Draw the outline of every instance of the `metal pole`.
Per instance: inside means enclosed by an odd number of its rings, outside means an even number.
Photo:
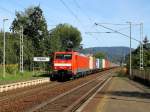
[[[23,25],[22,28],[22,73],[24,71],[23,68]]]
[[[21,34],[22,30],[20,28],[20,73],[21,71],[21,63],[22,65],[21,61],[22,63],[21,58],[21,37],[22,39]]]
[[[5,21],[9,19],[3,19],[3,30],[4,36],[3,34],[4,38],[3,36],[3,44],[4,42],[3,46],[4,44],[3,49],[3,76],[5,79]]]
[[[143,65],[143,43],[141,46],[141,41],[138,40],[134,38],[132,38],[131,33],[131,29],[132,23],[131,22],[127,22],[130,26],[130,36],[127,35],[116,30],[114,30],[110,28],[104,26],[97,23],[94,24],[97,25],[98,25],[106,29],[113,31],[114,33],[118,33],[126,37],[129,37],[130,39],[130,56],[129,63],[130,61],[129,68],[129,74],[132,79],[132,54],[131,43],[131,39],[132,39],[140,43],[141,47],[140,45],[141,49],[141,54],[142,54],[140,59],[142,60],[142,67]],[[143,38],[143,25],[142,23],[141,27],[142,26],[141,30],[142,28],[141,32],[140,30],[142,36],[141,37]],[[139,25],[141,24],[133,24],[135,25]],[[112,33],[110,32],[105,32],[108,33]],[[94,31],[94,33],[95,33],[95,32]],[[143,39],[142,39],[142,40],[143,40]]]
[[[4,35],[3,40],[3,46],[4,44],[3,49],[3,76],[5,79],[5,29],[4,24],[5,20],[3,18],[3,31]]]
[[[20,33],[20,72],[23,72],[23,26],[21,26]]]
[[[143,23],[141,23],[140,26],[140,70],[143,70],[143,62],[144,64],[143,59]]]
[[[142,43],[140,42],[140,70],[141,70],[141,64],[143,64],[141,63],[143,61],[141,60],[142,59],[142,55],[141,52],[142,50],[141,49],[142,48]],[[140,34],[140,36],[142,35]],[[141,36],[140,39],[141,39]],[[140,28],[141,29],[141,28]],[[141,30],[140,31],[141,31]]]
[[[140,26],[140,70],[143,70],[143,42],[142,44],[143,38],[143,23],[141,23]]]
[[[141,71],[142,61],[142,51],[141,53],[142,49],[142,40],[141,42],[142,38],[142,34],[141,30],[142,32],[141,28],[142,28],[140,23],[140,69]]]
[[[132,78],[132,56],[131,43],[131,22],[129,22],[130,28],[130,78]]]

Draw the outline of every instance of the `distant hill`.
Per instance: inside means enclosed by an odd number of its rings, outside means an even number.
[[[128,53],[129,55],[130,49],[129,47],[125,47],[119,46],[121,47],[96,47],[86,48],[81,51],[82,53],[87,54],[91,53],[94,54],[98,52],[102,52],[106,54],[108,57],[107,58],[114,62],[120,62],[124,57],[124,55],[125,57]]]

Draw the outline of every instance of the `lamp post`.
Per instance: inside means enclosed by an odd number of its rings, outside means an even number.
[[[5,79],[5,21],[9,20],[7,19],[3,19],[3,34],[4,32],[3,39],[3,76]]]

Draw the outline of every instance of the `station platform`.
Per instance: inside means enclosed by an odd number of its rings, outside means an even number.
[[[77,111],[84,112],[150,112],[150,89],[143,86],[137,83],[130,80],[126,77],[113,77],[111,81],[104,89],[97,94],[85,105],[80,109]]]

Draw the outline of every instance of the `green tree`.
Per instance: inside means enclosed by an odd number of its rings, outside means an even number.
[[[6,42],[5,40],[6,44],[6,48],[5,49],[6,53],[5,51],[6,60],[6,64],[16,64],[17,62],[17,57],[18,57],[15,51],[16,49],[17,51],[17,45],[15,49],[13,47],[16,42],[17,42],[17,37],[18,39],[20,38],[16,36],[16,38],[13,38],[13,35],[10,33],[6,32]],[[0,35],[0,61],[1,65],[3,61],[3,43],[4,45],[3,40],[3,32],[1,32]]]
[[[47,39],[48,38],[48,34],[47,25],[45,18],[44,18],[42,9],[38,6],[34,6],[36,7],[30,7],[23,12],[16,12],[16,17],[12,23],[11,27],[10,29],[14,32],[19,31],[21,26],[23,26],[24,31],[23,33],[26,37],[27,39],[31,40],[33,45],[34,51],[34,55],[40,55],[40,56],[44,54],[46,52],[44,52],[45,50],[44,39]]]
[[[137,49],[135,49],[132,53],[132,66],[135,68],[139,68],[140,64],[140,46],[138,46]],[[150,67],[150,48],[148,48],[144,47],[143,50],[143,54],[144,66],[145,68]],[[130,55],[126,56],[127,67],[129,67],[129,56]],[[149,43],[146,43],[142,46],[144,46]]]
[[[98,52],[93,55],[97,58],[101,58],[102,59],[106,58],[106,54],[105,54],[101,52]]]
[[[73,49],[74,50],[80,47],[80,42],[81,44],[82,39],[80,31],[76,28],[70,25],[66,24],[60,24],[55,27],[57,28],[55,28],[50,31],[51,43],[51,50],[54,51],[58,51],[62,50],[61,51],[65,50],[69,47]]]
[[[143,41],[145,45],[146,44],[149,42],[149,41],[146,35]]]
[[[19,64],[20,60],[20,35],[8,32],[6,32],[6,64]],[[29,70],[31,66],[33,58],[33,52],[32,54],[33,50],[32,41],[27,39],[25,36],[24,41],[24,67]],[[3,59],[3,33],[0,33],[0,62],[2,65]]]

